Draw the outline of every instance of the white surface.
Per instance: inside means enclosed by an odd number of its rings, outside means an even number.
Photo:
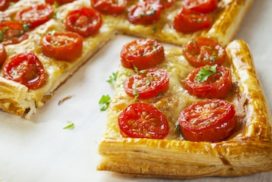
[[[119,63],[119,53],[123,44],[131,39],[127,37],[120,36],[108,44],[57,91],[52,99],[33,118],[34,122],[29,122],[8,114],[0,112],[0,182],[81,182],[94,181],[98,182],[133,181],[149,182],[158,181],[158,179],[148,179],[132,178],[107,172],[100,172],[96,171],[96,167],[99,157],[97,153],[97,146],[106,125],[106,112],[100,112],[97,102],[102,94],[111,93],[111,89],[105,81],[111,73],[116,70]],[[265,89],[271,107],[272,104],[272,35],[272,0],[255,0],[255,4],[246,17],[236,38],[242,38],[249,42],[258,72]],[[200,182],[239,181],[239,182],[268,181],[272,181],[272,173],[266,173],[246,177],[234,178],[205,178],[194,181]],[[64,130],[63,128],[69,120],[75,122],[75,130]],[[60,106],[57,105],[58,101],[69,95],[73,95],[72,99],[68,100]]]

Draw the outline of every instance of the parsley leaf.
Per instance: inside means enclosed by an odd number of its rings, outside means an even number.
[[[28,24],[23,24],[23,28],[24,32],[25,32],[29,31],[30,27]]]
[[[196,77],[196,81],[198,82],[202,82],[207,81],[208,78],[214,74],[215,74],[217,70],[216,71],[217,65],[213,65],[215,66],[208,66],[201,68],[199,72],[197,73]]]
[[[75,126],[73,122],[67,122],[67,123],[63,129],[69,129],[70,130],[75,128]]]
[[[109,77],[107,81],[110,85],[113,85],[115,81],[116,81],[118,76],[118,72],[113,72]]]
[[[111,97],[108,95],[102,95],[102,96],[99,101],[100,111],[106,111],[107,110],[109,106],[111,101]]]
[[[3,31],[0,31],[0,41],[1,43],[4,39],[4,35]]]
[[[135,66],[133,66],[133,69],[135,73],[139,73],[139,71],[137,67]]]
[[[175,132],[179,135],[181,135],[180,126],[180,124],[178,123],[176,123],[175,128]]]

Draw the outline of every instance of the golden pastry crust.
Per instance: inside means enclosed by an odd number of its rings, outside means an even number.
[[[263,171],[268,171],[272,169],[271,119],[262,91],[261,87],[257,78],[255,70],[249,50],[245,42],[241,41],[233,41],[226,48],[231,64],[233,75],[239,90],[239,94],[235,95],[235,98],[242,97],[244,98],[243,106],[243,111],[244,115],[242,120],[244,124],[240,130],[227,140],[218,143],[200,142],[194,142],[186,141],[181,138],[168,137],[164,140],[124,138],[114,133],[119,132],[117,125],[116,117],[112,117],[112,110],[115,110],[115,106],[111,107],[109,113],[108,127],[104,138],[100,145],[99,151],[102,156],[102,160],[98,168],[100,170],[109,170],[118,172],[131,174],[153,176],[175,178],[188,178],[204,176],[237,176],[250,174]],[[231,100],[235,103],[235,99]]]
[[[160,41],[177,45],[182,45],[187,42],[199,36],[207,36],[217,38],[221,43],[225,44],[229,43],[238,29],[241,22],[243,18],[253,1],[254,0],[221,0],[219,4],[219,9],[212,14],[215,20],[213,26],[209,29],[188,34],[183,34],[176,31],[173,27],[173,21],[175,16],[180,10],[182,6],[182,1],[177,1],[173,7],[165,11],[162,15],[160,19],[157,23],[150,25],[137,25],[131,24],[127,19],[125,15],[114,17],[105,16],[110,18],[109,24],[116,28],[120,32],[126,34],[140,37],[144,37],[153,38]]]

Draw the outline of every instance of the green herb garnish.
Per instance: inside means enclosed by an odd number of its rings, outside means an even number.
[[[152,27],[153,34],[154,33],[158,32],[157,31],[157,27],[156,26]]]
[[[111,97],[108,95],[102,95],[102,96],[99,101],[100,111],[106,111],[107,110],[109,106],[111,101]]]
[[[118,72],[113,72],[109,77],[107,81],[110,85],[113,85],[116,80],[117,80]]]
[[[217,72],[216,67],[217,69],[217,65],[213,65],[215,66],[208,66],[201,68],[199,72],[197,73],[196,77],[196,81],[198,82],[202,82],[207,81],[208,78],[213,75]]]
[[[29,31],[30,27],[28,24],[23,24],[23,28],[24,32],[25,32]]]
[[[135,66],[133,66],[133,69],[135,73],[139,73],[139,71],[137,67]]]
[[[73,122],[67,122],[67,123],[63,129],[69,129],[70,130],[75,128],[75,126]]]
[[[180,126],[180,124],[178,123],[176,123],[175,128],[175,132],[179,135],[181,135]]]
[[[1,43],[4,39],[4,35],[3,31],[0,31],[0,41]]]

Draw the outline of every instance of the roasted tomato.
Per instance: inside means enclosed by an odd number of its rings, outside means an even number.
[[[182,8],[180,12],[175,16],[174,20],[173,25],[176,31],[186,34],[189,33],[193,33],[200,30],[207,29],[211,27],[213,22],[213,18],[210,15],[198,13],[188,9]]]
[[[231,135],[235,127],[237,122],[235,118],[235,109],[233,105],[223,100],[205,100],[196,103],[184,109],[180,114],[178,121],[180,125],[181,132],[184,138],[187,140],[199,142],[202,141],[213,142],[217,142],[221,141],[225,139]]]
[[[168,135],[169,131],[169,127],[168,122],[164,114],[162,113],[152,105],[151,104],[141,103],[135,103],[130,105],[120,114],[118,119],[119,125],[120,131],[121,129],[121,134],[126,137],[137,138],[142,138],[161,139],[165,138]]]
[[[127,2],[127,0],[91,0],[92,4],[93,7],[97,10],[103,13],[108,14],[120,14],[124,12],[126,8]]]
[[[10,1],[11,0],[0,0],[0,11],[4,11],[5,10],[9,7]]]
[[[99,30],[102,25],[102,19],[100,13],[95,10],[91,8],[87,8],[83,7],[85,8],[78,9],[70,12],[66,18],[66,28],[67,30],[75,32],[81,35],[82,36],[87,37],[96,34]]]
[[[28,38],[28,35],[25,33],[28,31],[28,27],[26,24],[22,24],[18,22],[12,21],[3,21],[5,22],[0,22],[0,44],[1,42],[5,45],[11,44],[15,44],[20,42]]]
[[[209,13],[215,10],[216,8],[217,10],[218,0],[185,0],[184,2],[184,6],[188,9],[201,13]]]
[[[221,64],[219,65],[223,64],[226,59],[227,59],[226,52],[223,46],[220,45],[215,39],[200,37],[197,38],[197,39],[190,42],[184,47],[183,53],[185,57],[192,66],[197,67],[208,65]]]
[[[158,64],[165,60],[164,50],[163,46],[156,41],[155,40],[147,39],[138,39],[130,42],[124,46],[121,52],[121,61],[123,66],[127,68],[133,68],[135,67],[139,69],[145,69],[153,67]]]
[[[55,0],[46,0],[44,1],[48,4],[52,4],[50,5],[54,4]]]
[[[163,8],[168,8],[172,6],[176,0],[145,0],[146,2],[151,3],[159,3],[162,7]]]
[[[42,51],[46,56],[54,58],[60,60],[68,61],[72,61],[79,57],[81,55],[82,51],[83,43],[83,39],[79,34],[71,32],[60,32],[62,33],[58,33],[48,34],[42,38],[41,45],[42,43]]]
[[[6,60],[7,56],[4,45],[2,44],[0,44],[0,66],[2,66],[5,61]]]
[[[22,21],[26,23],[31,27],[29,28],[34,28],[46,22],[52,17],[53,13],[53,8],[48,4],[37,4],[39,5],[35,5],[22,10],[21,11],[17,13],[16,18],[17,20]]]
[[[145,2],[140,2],[133,6],[128,10],[128,19],[131,23],[135,24],[139,24],[148,25],[152,24],[160,19],[161,9],[162,11],[162,6],[158,3],[150,3],[143,1]]]
[[[42,64],[36,56],[32,53],[23,53],[14,56],[8,60],[7,61],[5,65],[4,63],[3,70],[3,77],[9,80],[14,80],[12,81],[18,82],[33,90],[37,89],[41,87],[46,83],[47,75],[45,70]]]
[[[184,82],[184,86],[187,91],[192,95],[203,98],[224,98],[232,88],[232,80],[231,73],[227,67],[221,66],[213,65],[215,66],[206,66],[194,69],[187,77]]]
[[[128,95],[133,97],[137,96],[140,99],[146,99],[158,96],[158,95],[163,93],[167,91],[169,87],[169,78],[168,74],[165,70],[152,68],[153,69],[144,70],[132,76],[126,80],[125,85],[125,90]]]

